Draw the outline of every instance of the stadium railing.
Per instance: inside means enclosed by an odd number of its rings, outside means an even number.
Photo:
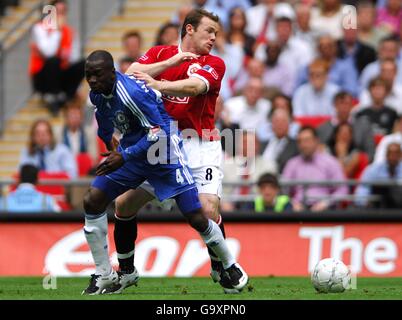
[[[280,183],[283,191],[295,186],[302,186],[304,194],[303,203],[306,204],[310,200],[330,200],[334,203],[339,204],[345,201],[353,202],[357,200],[378,201],[381,197],[375,194],[365,197],[359,197],[353,194],[330,196],[321,196],[317,197],[311,196],[307,196],[307,189],[312,186],[327,186],[332,187],[340,185],[346,185],[350,187],[355,187],[359,185],[369,185],[373,187],[402,187],[402,180],[394,180],[392,181],[386,180],[371,182],[363,182],[358,180],[332,181],[320,181],[298,180],[281,180]],[[249,183],[240,182],[238,183],[223,183],[223,191],[226,188],[233,188],[246,186],[251,187],[252,191],[250,194],[246,195],[231,193],[223,193],[223,197],[225,201],[234,202],[252,202],[257,194],[253,188],[257,185],[254,183]],[[39,182],[40,185],[48,186],[57,185],[64,186],[67,190],[71,187],[89,187],[93,179],[94,178],[81,178],[72,180],[56,179],[41,179]],[[13,179],[0,179],[0,195],[7,195],[7,186],[15,185],[16,181]]]

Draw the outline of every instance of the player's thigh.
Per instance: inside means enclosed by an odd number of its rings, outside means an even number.
[[[119,217],[130,217],[137,214],[137,213],[145,204],[154,199],[154,196],[149,193],[141,188],[129,190],[121,195],[117,198],[115,204],[116,208],[116,212]]]

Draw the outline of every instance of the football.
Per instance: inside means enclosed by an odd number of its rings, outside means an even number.
[[[314,287],[318,292],[323,293],[339,293],[344,291],[350,288],[351,282],[351,277],[349,268],[341,261],[337,259],[331,258],[327,258],[319,261],[312,272],[311,277],[311,281]]]

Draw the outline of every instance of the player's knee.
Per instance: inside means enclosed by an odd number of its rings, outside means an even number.
[[[116,214],[120,217],[126,218],[136,216],[138,211],[138,208],[131,206],[130,205],[129,201],[125,201],[124,199],[117,198],[115,202],[115,208]]]
[[[193,212],[185,214],[185,216],[188,222],[192,228],[199,232],[204,232],[208,227],[208,220],[203,214],[201,210],[198,210]]]
[[[83,204],[85,212],[89,214],[101,214],[106,210],[107,202],[108,202],[103,195],[103,193],[99,192],[91,188],[85,195],[84,197]]]
[[[219,209],[218,211],[219,203],[219,198],[204,196],[206,195],[200,195],[200,198],[204,215],[208,218],[216,222],[219,220]]]

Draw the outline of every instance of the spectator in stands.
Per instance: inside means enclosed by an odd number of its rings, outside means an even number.
[[[269,139],[267,145],[262,147],[263,152],[262,155],[265,160],[276,163],[279,171],[281,173],[287,162],[291,158],[295,157],[298,153],[298,149],[297,144],[295,140],[289,137],[289,127],[291,119],[288,111],[281,109],[277,109],[272,112],[271,119],[273,134],[273,136]]]
[[[234,7],[229,13],[229,23],[228,30],[226,38],[229,44],[239,44],[243,49],[244,53],[246,57],[250,58],[254,56],[255,44],[255,38],[246,32],[246,27],[247,23],[245,11],[240,7]]]
[[[402,179],[402,162],[401,155],[402,157],[401,145],[397,143],[390,143],[386,150],[386,160],[369,165],[362,174],[361,182],[370,183],[382,182],[386,181],[390,182],[400,180]],[[373,201],[369,201],[368,197],[372,195],[380,195],[380,202],[374,202],[375,207],[392,208],[402,208],[402,197],[401,199],[402,189],[400,186],[372,186],[369,184],[361,184],[356,189],[355,194],[357,198],[355,203],[359,206],[366,206],[370,203],[373,204]]]
[[[258,190],[259,195],[254,199],[254,208],[255,212],[261,213],[262,212],[267,213],[271,213],[273,212],[278,213],[286,211],[292,211],[293,207],[289,196],[282,194],[280,194],[281,190],[279,182],[277,176],[273,174],[269,173],[265,173],[259,177],[257,182]]]
[[[343,90],[350,92],[353,96],[357,96],[359,91],[358,72],[353,61],[350,59],[341,59],[337,57],[337,47],[335,39],[330,35],[323,35],[318,38],[318,59],[321,59],[326,62],[329,68],[328,79],[331,83],[335,84]],[[297,87],[308,82],[308,66],[306,66],[300,70],[298,74],[296,86]]]
[[[340,0],[322,0],[318,2],[318,7],[313,7],[311,11],[311,29],[319,32],[323,32],[331,35],[337,40],[342,38],[342,23],[344,18],[343,13],[343,6]]]
[[[280,3],[276,0],[261,0],[259,4],[250,8],[246,12],[247,22],[247,26],[246,30],[252,37],[256,38],[257,44],[265,43],[269,40],[276,38],[276,19],[279,15],[282,16],[286,16],[292,20],[293,20],[294,16],[294,12],[291,6],[287,3]]]
[[[396,123],[396,130],[395,132],[384,137],[379,144],[376,149],[374,161],[375,163],[379,163],[385,161],[386,159],[386,151],[388,147],[391,143],[396,143],[402,146],[402,115],[399,115],[399,117]]]
[[[4,0],[0,1],[0,24],[1,22],[1,17],[5,14],[7,6],[14,6],[14,7],[18,6],[20,1],[18,0]]]
[[[38,170],[35,166],[27,164],[22,166],[19,173],[19,183],[17,189],[0,200],[0,211],[12,212],[15,213],[28,213],[57,212],[62,211],[52,196],[38,191],[35,188],[38,181]]]
[[[31,127],[29,138],[28,147],[21,151],[20,166],[27,164],[31,164],[39,168],[39,170],[45,171],[50,173],[55,172],[66,172],[72,180],[77,177],[77,166],[72,152],[64,144],[56,143],[53,133],[52,125],[46,120],[42,119],[35,121]]]
[[[303,3],[298,3],[296,6],[296,23],[295,38],[299,39],[310,46],[310,51],[315,53],[316,48],[315,44],[317,39],[320,34],[317,30],[312,30],[310,20],[311,22],[311,6],[307,4]]]
[[[234,92],[233,93],[232,83],[239,73],[242,67],[244,58],[244,54],[242,46],[239,44],[231,44],[226,42],[226,38],[225,33],[221,25],[220,30],[216,36],[214,46],[212,50],[211,49],[211,54],[216,55],[222,58],[227,66],[230,65],[230,68],[227,68],[222,81],[220,93],[223,99],[226,100],[232,97]]]
[[[402,61],[398,62],[399,48],[400,45],[398,37],[390,36],[389,37],[382,39],[379,46],[378,56],[377,60],[367,65],[362,72],[360,78],[360,91],[361,91],[368,87],[369,82],[380,74],[380,70],[381,62],[390,59],[395,61],[398,65],[398,72],[396,78],[397,83],[402,83]]]
[[[176,45],[178,44],[179,36],[179,25],[174,23],[169,22],[160,26],[160,27],[157,33],[156,40],[154,46],[160,45]]]
[[[51,3],[55,5],[57,14],[57,21],[56,30],[49,27],[45,22],[41,21],[35,24],[32,29],[32,35],[30,65],[30,73],[34,90],[42,95],[42,98],[53,115],[57,115],[61,107],[69,100],[74,98],[78,87],[84,76],[84,60],[80,58],[79,38],[72,27],[67,22],[67,5],[65,1],[57,0]]]
[[[398,117],[396,112],[391,108],[385,105],[385,99],[389,90],[386,82],[382,79],[378,77],[371,80],[369,86],[369,90],[372,103],[369,107],[365,107],[356,114],[356,120],[362,117],[366,117],[370,124],[373,130],[373,131],[377,144],[384,135],[388,135],[392,132],[395,121]]]
[[[348,123],[343,123],[338,125],[335,129],[331,138],[328,145],[330,153],[336,158],[337,158],[340,164],[342,165],[345,176],[349,179],[354,179],[358,178],[360,167],[361,160],[360,155],[361,155],[361,151],[357,149],[353,142],[354,130],[352,125]]]
[[[358,37],[361,42],[372,47],[376,50],[378,49],[381,39],[382,39],[389,35],[389,31],[385,30],[383,27],[379,27],[375,26],[376,10],[375,6],[373,5],[372,1],[368,0],[366,1],[359,1],[357,8],[357,15]]]
[[[309,82],[300,86],[295,92],[293,99],[294,115],[295,117],[318,116],[333,116],[335,112],[333,105],[333,97],[341,90],[337,85],[330,82],[328,78],[329,67],[327,61],[320,59],[315,59],[309,66]]]
[[[57,141],[67,146],[76,158],[80,154],[87,154],[91,159],[93,164],[96,162],[99,156],[97,145],[96,134],[92,127],[85,126],[83,110],[79,103],[75,102],[76,103],[70,103],[66,108],[64,114],[64,124],[59,132],[56,132]]]
[[[293,120],[293,113],[292,100],[287,96],[283,94],[279,93],[272,97],[271,102],[272,107],[270,112],[268,116],[268,121],[260,125],[257,129],[257,135],[259,139],[262,143],[267,143],[274,135],[272,127],[272,124],[270,120],[272,115],[274,111],[280,109],[286,111],[290,117],[290,121],[288,133],[289,137],[293,139],[296,139],[298,133],[301,127],[299,123]]]
[[[373,159],[375,148],[373,131],[367,118],[363,117],[356,119],[352,115],[353,103],[353,99],[351,95],[345,91],[341,91],[334,96],[334,103],[336,112],[335,116],[317,128],[318,135],[322,143],[328,145],[332,136],[333,136],[336,127],[342,124],[351,124],[353,127],[353,144],[359,149],[363,151],[368,155],[370,160]]]
[[[224,113],[231,124],[237,124],[240,129],[256,129],[266,121],[269,112],[271,108],[271,104],[269,100],[263,98],[262,93],[263,87],[262,80],[258,78],[251,78],[243,91],[243,95],[234,97],[227,100],[224,104]]]
[[[237,146],[236,150],[236,154],[234,158],[226,157],[222,165],[224,175],[223,180],[223,184],[238,183],[245,183],[245,185],[233,187],[228,187],[224,188],[224,193],[234,196],[248,196],[252,194],[252,185],[246,185],[251,183],[255,183],[260,175],[265,172],[277,173],[276,163],[264,160],[260,154],[260,144],[255,134],[254,130],[244,130],[239,141],[236,141]],[[242,201],[226,201],[222,203],[222,207],[225,211],[230,210],[244,208]]]
[[[380,73],[379,77],[385,81],[389,90],[385,99],[385,104],[395,110],[398,114],[402,114],[402,84],[397,82],[396,78],[398,70],[398,67],[394,59],[387,59],[380,62]],[[360,102],[359,100],[361,106],[368,106],[372,104],[370,94],[368,89],[364,89],[360,96]]]
[[[306,66],[313,60],[314,54],[311,50],[310,45],[297,38],[293,34],[293,18],[278,13],[276,20],[276,39],[279,43],[281,47],[281,52],[279,58],[279,62],[288,65],[295,77],[299,71],[300,66]],[[260,44],[256,50],[255,57],[265,62],[266,56],[266,44]]]
[[[337,41],[337,52],[338,58],[343,59],[349,60],[357,71],[359,77],[364,68],[370,63],[374,62],[378,58],[375,49],[365,44],[358,39],[358,30],[355,28],[347,28],[343,27],[343,39]]]
[[[134,60],[135,61],[137,61],[139,57],[141,57],[142,53],[141,49],[142,45],[142,36],[140,32],[136,30],[132,30],[125,32],[122,38],[123,56],[128,57]]]
[[[377,9],[377,13],[376,24],[378,26],[383,26],[391,32],[391,33],[398,34],[400,30],[400,26],[402,22],[402,4],[400,0],[387,0],[386,7]]]
[[[126,56],[119,59],[119,61],[118,69],[121,73],[125,73],[131,65],[131,64],[135,62],[135,60],[130,57]]]
[[[319,147],[319,141],[317,133],[315,129],[311,127],[303,127],[299,133],[297,139],[300,155],[288,160],[281,178],[291,181],[298,180],[314,182],[319,181],[323,182],[327,181],[344,181],[345,177],[342,167],[336,158],[326,152],[321,151]],[[304,198],[304,187],[300,185],[291,188],[291,192],[293,203],[295,210],[301,210],[309,208],[313,211],[321,211],[326,209],[333,205],[333,197],[340,196],[344,196],[348,194],[348,189],[346,185],[324,186],[318,186],[313,184],[305,187],[305,194],[306,198]]]
[[[233,87],[234,94],[236,95],[241,94],[247,84],[251,78],[258,78],[262,79],[264,74],[265,68],[265,67],[264,63],[260,60],[254,58],[250,58],[245,66],[244,64],[242,68],[235,80]]]
[[[287,64],[286,65],[283,61],[279,61],[279,57],[282,49],[278,41],[272,40],[266,46],[266,53],[265,68],[263,78],[263,82],[264,86],[268,92],[267,93],[271,92],[276,93],[280,92],[290,96],[293,92],[295,83],[295,75],[292,68]]]

